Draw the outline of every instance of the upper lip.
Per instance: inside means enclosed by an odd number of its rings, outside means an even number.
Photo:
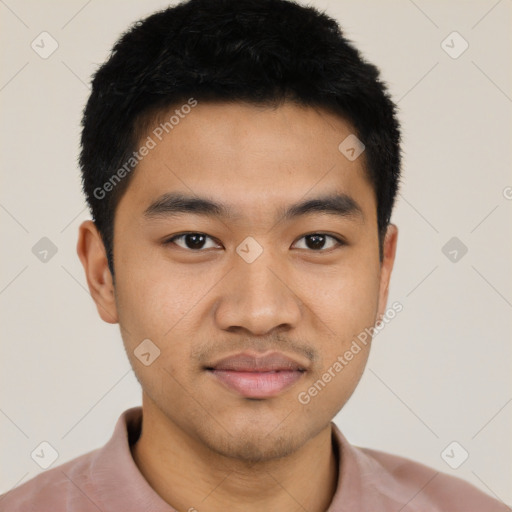
[[[212,364],[206,366],[206,369],[213,370],[257,372],[274,371],[306,371],[306,364],[300,362],[295,359],[280,352],[274,351],[262,354],[247,352],[238,353],[218,360]]]

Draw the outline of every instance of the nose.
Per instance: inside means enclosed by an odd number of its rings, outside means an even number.
[[[273,331],[291,330],[298,325],[302,314],[301,300],[294,290],[291,274],[285,271],[268,252],[264,251],[262,255],[250,264],[237,256],[232,270],[226,277],[223,288],[217,302],[215,312],[215,320],[219,328],[231,332],[250,334],[254,336],[268,335]]]

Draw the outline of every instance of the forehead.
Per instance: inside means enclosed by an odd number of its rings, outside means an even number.
[[[127,190],[120,203],[129,203],[132,211],[142,215],[152,203],[164,194],[175,191],[190,195],[217,198],[230,205],[232,213],[238,216],[261,214],[263,209],[273,205],[281,209],[291,202],[338,192],[355,200],[362,210],[375,208],[373,188],[367,179],[364,167],[364,153],[354,160],[349,160],[339,149],[341,142],[354,135],[352,126],[340,117],[320,108],[304,107],[289,103],[273,108],[237,103],[217,103],[199,102],[194,108],[181,110],[179,106],[159,115],[152,126],[150,122],[138,145],[152,147],[139,162]]]

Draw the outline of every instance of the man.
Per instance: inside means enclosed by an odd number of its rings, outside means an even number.
[[[155,14],[135,25],[117,42],[108,61],[97,71],[83,120],[81,163],[84,190],[94,219],[81,224],[77,248],[98,313],[105,322],[119,323],[127,354],[143,391],[143,405],[123,412],[107,445],[45,472],[0,498],[1,511],[254,511],[499,511],[508,509],[465,482],[404,458],[350,445],[332,421],[356,388],[368,358],[371,339],[362,336],[389,315],[387,300],[397,241],[397,227],[389,222],[400,176],[400,134],[395,109],[377,72],[344,37],[334,21],[318,11],[283,0],[192,0]]]

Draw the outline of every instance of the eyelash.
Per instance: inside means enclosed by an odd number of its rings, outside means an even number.
[[[318,253],[327,252],[346,245],[346,242],[340,238],[326,233],[318,232],[313,232],[302,236],[299,240],[301,240],[309,236],[321,235],[322,236],[333,239],[337,245],[326,250],[324,249],[315,250],[311,249],[306,249],[310,252]],[[182,238],[188,235],[203,235],[211,240],[216,240],[205,233],[199,232],[185,232],[171,237],[167,239],[162,242],[164,246],[175,244],[175,240]],[[186,248],[179,246],[178,247],[190,252],[205,252],[207,249],[194,249]]]

